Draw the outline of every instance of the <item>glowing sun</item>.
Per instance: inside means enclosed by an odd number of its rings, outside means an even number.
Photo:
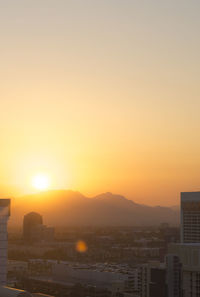
[[[32,180],[32,185],[35,189],[40,190],[47,190],[49,188],[50,182],[48,175],[44,174],[38,174],[34,176]]]

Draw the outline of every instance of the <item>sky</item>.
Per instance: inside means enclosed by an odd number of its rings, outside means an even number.
[[[121,194],[137,202],[152,205],[178,205],[180,191],[200,190],[200,139],[199,135],[200,121],[200,39],[199,35],[200,21],[199,14],[200,2],[195,0],[145,0],[70,0],[0,0],[0,148],[0,192],[2,196],[19,196],[33,191],[30,180],[36,174],[41,171],[50,176],[52,189],[75,189],[90,197],[108,191]]]

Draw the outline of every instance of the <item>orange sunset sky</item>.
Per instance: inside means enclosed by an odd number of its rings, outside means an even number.
[[[200,45],[199,32],[200,20],[199,16],[200,2],[195,0],[188,1],[170,0],[166,1],[96,0],[37,0],[33,1],[21,0],[1,0],[0,5],[0,34],[1,38],[0,55],[0,149],[0,192],[2,196],[17,196],[33,192],[31,181],[34,175],[41,172],[48,175],[50,180],[50,189],[75,189],[89,196],[108,191],[121,194],[140,203],[152,205],[175,205],[179,203],[179,191],[200,190],[200,83]]]

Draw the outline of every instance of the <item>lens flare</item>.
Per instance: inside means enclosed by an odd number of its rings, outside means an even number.
[[[85,242],[80,240],[80,242],[79,240],[76,244],[76,250],[80,253],[85,253],[88,249],[88,248]]]

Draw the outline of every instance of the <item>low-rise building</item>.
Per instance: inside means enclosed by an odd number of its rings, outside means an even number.
[[[182,292],[184,297],[196,297],[200,296],[200,243],[189,243],[187,244],[183,243],[181,244],[170,244],[169,247],[169,254],[175,255],[177,257],[181,264],[181,284]],[[175,286],[173,282],[169,284],[169,287]],[[180,296],[182,295],[172,295],[172,297]]]

